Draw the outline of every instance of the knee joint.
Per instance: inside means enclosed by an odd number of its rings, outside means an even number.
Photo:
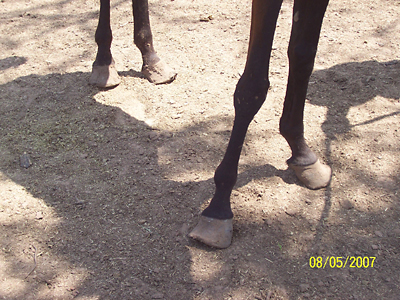
[[[236,88],[234,96],[234,103],[235,111],[236,115],[238,115],[251,118],[252,119],[259,110],[264,102],[266,97],[267,92],[270,85],[268,78],[258,79],[244,80],[243,77],[239,81]]]

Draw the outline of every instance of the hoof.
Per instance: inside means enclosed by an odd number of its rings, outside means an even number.
[[[92,70],[91,77],[90,75],[89,83],[98,87],[103,88],[111,88],[116,86],[119,85],[120,81],[121,81],[114,64],[112,61],[111,65],[110,65],[101,66],[93,65]]]
[[[327,165],[322,164],[318,159],[314,164],[306,166],[297,166],[289,163],[289,167],[294,170],[296,175],[303,184],[307,187],[311,189],[318,189],[323,188],[329,185],[331,178],[331,168]]]
[[[200,216],[200,219],[197,225],[188,236],[203,243],[209,246],[222,249],[229,247],[231,243],[233,230],[232,219],[222,220],[207,217],[203,216]]]
[[[161,60],[156,63],[152,65],[144,65],[142,68],[142,73],[149,81],[150,82],[156,84],[163,84],[172,82],[176,77],[177,73],[163,62]]]

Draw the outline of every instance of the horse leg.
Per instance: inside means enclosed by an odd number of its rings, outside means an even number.
[[[153,46],[153,40],[150,26],[148,6],[148,0],[132,0],[133,13],[134,19],[134,42],[135,44],[141,52],[143,61],[142,72],[149,81],[156,84],[160,84],[172,82],[175,78],[177,74],[158,57]]]
[[[117,86],[120,82],[120,78],[114,65],[114,62],[111,53],[112,33],[110,23],[110,0],[100,0],[100,10],[98,26],[95,35],[95,40],[98,46],[98,50],[96,58],[94,63],[93,63],[91,76],[89,82],[92,84],[102,88],[108,88]]]
[[[320,31],[325,11],[328,4],[329,0],[295,0],[293,11],[293,22],[291,36],[288,49],[289,65],[289,76],[283,111],[280,121],[280,132],[287,141],[292,151],[292,156],[287,162],[290,168],[294,170],[297,176],[308,188],[315,189],[325,187],[329,184],[331,176],[331,171],[330,167],[323,164],[318,160],[316,155],[307,145],[304,137],[303,114],[309,79],[313,69]]]
[[[198,224],[189,235],[189,236],[206,244],[218,248],[225,248],[230,245],[232,237],[232,221],[233,215],[230,203],[230,196],[237,179],[238,164],[242,147],[249,124],[264,102],[269,86],[268,71],[273,38],[282,0],[254,0],[252,8],[252,20],[248,55],[245,70],[237,85],[234,96],[235,117],[230,139],[224,158],[216,170],[214,177],[216,191],[208,207],[203,211]]]

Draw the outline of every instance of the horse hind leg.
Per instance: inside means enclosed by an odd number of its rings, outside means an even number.
[[[325,187],[330,183],[331,175],[331,168],[320,162],[315,154],[307,145],[304,136],[303,114],[309,79],[312,72],[322,23],[328,0],[320,0],[316,1],[304,0],[296,0],[294,6],[292,31],[288,49],[289,65],[289,76],[286,94],[282,116],[280,122],[280,131],[282,135],[287,141],[292,151],[292,156],[287,162],[290,168],[294,170],[297,176],[301,182],[311,189],[317,189]]]
[[[133,0],[132,2],[134,21],[134,42],[135,44],[141,52],[143,61],[142,73],[151,83],[158,84],[171,83],[176,77],[177,73],[159,58],[154,48],[149,18],[148,4],[148,0]]]
[[[117,86],[120,82],[120,78],[115,67],[115,64],[111,53],[112,33],[110,23],[110,0],[100,0],[100,12],[98,26],[95,35],[95,39],[98,46],[98,50],[97,55],[92,67],[92,72],[89,80],[90,84],[95,85],[101,88],[111,88]]]

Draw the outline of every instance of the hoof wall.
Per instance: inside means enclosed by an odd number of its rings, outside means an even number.
[[[112,65],[99,66],[93,65],[92,72],[89,81],[89,83],[98,87],[103,88],[111,88],[117,86],[121,81],[116,69],[114,65],[114,63],[110,64]]]
[[[233,228],[233,224],[232,219],[222,220],[207,217],[203,216],[200,216],[200,219],[197,225],[188,236],[203,243],[209,246],[222,249],[230,246],[232,238]]]
[[[142,73],[149,81],[150,82],[156,84],[164,84],[172,82],[176,77],[177,73],[163,62],[161,60],[156,63],[152,65],[144,65],[142,68]]]
[[[289,163],[289,167],[294,170],[296,175],[303,184],[307,187],[311,189],[318,189],[323,188],[329,185],[331,178],[331,172],[332,174],[331,168],[327,165],[323,164],[318,160],[314,164],[306,166],[297,166]]]

